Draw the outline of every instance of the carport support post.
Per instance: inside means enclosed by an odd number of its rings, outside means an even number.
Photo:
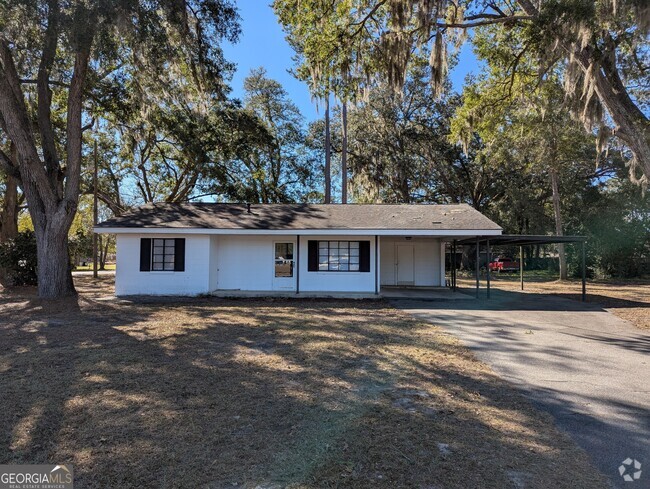
[[[451,271],[452,291],[455,292],[456,290],[456,251],[457,243],[454,239],[452,244],[451,251],[452,249],[450,262],[451,264]]]
[[[480,250],[480,243],[479,238],[477,235],[476,242],[476,264],[475,268],[476,276],[476,298],[479,298],[479,287],[480,283],[479,272]]]
[[[458,245],[457,240],[454,245],[454,291],[457,291],[457,267],[458,269],[457,257]]]
[[[300,266],[300,235],[296,235],[296,249],[294,255],[294,268],[296,275],[296,294],[298,295],[300,292],[300,276],[299,272]]]
[[[524,261],[523,256],[524,258],[523,251],[523,246],[520,246],[520,251],[519,255],[520,255],[519,259],[520,271],[520,285],[522,292],[524,289]]]
[[[455,251],[455,240],[453,240],[450,244],[450,271],[451,287],[452,291],[455,291],[454,273],[455,263],[454,255]]]
[[[581,263],[582,283],[582,302],[586,302],[586,250],[585,241],[582,241],[581,246],[582,255],[581,258]]]
[[[488,238],[486,242],[487,260],[487,267],[486,271],[487,275],[487,297],[489,300],[490,296],[490,285],[491,287],[490,278],[490,271],[491,255],[491,251],[490,242]]]
[[[374,258],[375,258],[374,262],[375,274],[375,295],[379,295],[380,290],[379,275],[379,266],[380,268],[379,259],[379,240],[378,235],[375,235],[375,240],[374,245],[375,249],[374,252]]]

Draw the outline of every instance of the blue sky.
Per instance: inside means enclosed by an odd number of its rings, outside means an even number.
[[[237,71],[232,79],[233,97],[242,98],[244,78],[249,74],[250,70],[261,66],[265,68],[269,77],[280,82],[308,121],[316,119],[320,116],[305,84],[295,79],[288,71],[293,65],[293,51],[285,40],[284,34],[271,7],[266,0],[239,0],[238,5],[241,20],[242,34],[238,43],[234,45],[224,44],[223,48],[227,59],[237,64]],[[459,63],[451,74],[451,79],[454,89],[460,91],[465,75],[478,69],[478,62],[472,52],[470,44],[466,44],[461,51]]]

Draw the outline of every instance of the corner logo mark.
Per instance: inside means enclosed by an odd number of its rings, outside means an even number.
[[[627,482],[632,482],[640,479],[642,471],[641,470],[641,463],[635,459],[632,459],[628,457],[628,458],[624,460],[618,469],[619,473],[623,479]]]
[[[73,466],[66,464],[56,464],[24,465],[0,465],[0,489],[72,489],[74,484]]]

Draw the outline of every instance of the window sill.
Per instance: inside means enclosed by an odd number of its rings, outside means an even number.
[[[366,272],[358,271],[309,271],[306,273],[314,273],[324,275],[342,274],[353,275],[361,274],[370,273],[370,271]]]

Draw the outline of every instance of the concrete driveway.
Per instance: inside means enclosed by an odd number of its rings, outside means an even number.
[[[598,307],[551,296],[501,291],[494,291],[491,300],[455,301],[391,300],[393,304],[419,318],[440,326],[474,350],[479,359],[491,365],[495,372],[520,387],[538,407],[551,413],[559,426],[568,432],[578,444],[590,454],[595,465],[610,478],[613,487],[650,488],[650,334],[636,328],[629,323]],[[642,463],[641,478],[627,483],[619,473],[620,464],[629,457]],[[636,471],[630,466],[622,476]]]

